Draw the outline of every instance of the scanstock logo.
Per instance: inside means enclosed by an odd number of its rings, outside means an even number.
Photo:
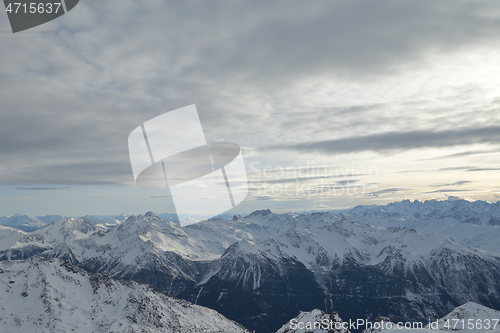
[[[44,24],[65,14],[74,8],[78,4],[79,0],[55,0],[35,1],[3,0],[13,33],[25,30]]]
[[[160,189],[169,191],[182,227],[223,213],[241,203],[248,196],[248,187],[246,170],[240,147],[234,143],[224,142],[207,142],[195,105],[191,105],[165,113],[145,122],[133,130],[128,138],[128,143],[132,170],[135,182],[139,187]]]

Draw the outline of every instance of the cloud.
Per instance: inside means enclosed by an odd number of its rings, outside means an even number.
[[[485,149],[481,150],[474,150],[458,153],[443,156],[432,159],[439,159],[456,158],[468,156],[480,155],[485,154],[493,154],[500,153],[500,149]]]
[[[498,167],[477,167],[479,168],[475,168],[466,170],[468,172],[487,171],[496,171],[500,170],[500,168]]]
[[[68,187],[19,187],[15,188],[18,190],[29,191],[38,191],[55,190],[62,190],[70,188]]]
[[[317,152],[322,154],[370,151],[398,151],[428,147],[447,147],[474,143],[499,144],[498,96],[485,94],[484,87],[498,85],[470,79],[483,59],[482,49],[493,49],[494,64],[498,59],[494,45],[500,45],[500,13],[494,3],[483,1],[457,1],[454,6],[433,1],[380,0],[375,3],[356,0],[344,2],[328,1],[307,2],[292,0],[208,3],[197,1],[150,0],[146,3],[131,0],[82,2],[70,13],[28,33],[12,35],[1,34],[0,58],[5,65],[0,70],[0,183],[19,187],[93,185],[134,186],[126,138],[136,126],[162,113],[195,103],[208,141],[225,140],[252,149],[252,161],[270,158],[272,165],[282,165],[283,160],[300,163],[298,153]],[[465,77],[458,81],[447,76],[463,69]],[[0,30],[8,30],[5,14]],[[467,67],[461,60],[471,58]],[[57,33],[32,33],[52,30]],[[266,146],[268,150],[254,150]]]
[[[428,186],[431,187],[437,187],[454,186],[460,186],[465,185],[471,183],[471,181],[456,181],[458,182],[443,184],[433,184]]]
[[[439,189],[441,190],[437,190],[422,192],[425,193],[439,193],[456,192],[466,192],[477,191],[474,189]]]
[[[401,192],[409,190],[412,190],[409,188],[387,188],[389,189],[384,189],[368,193],[367,194],[367,195],[372,196],[378,196],[382,194],[393,194],[397,192]]]
[[[414,173],[433,172],[444,172],[457,171],[470,169],[475,167],[467,166],[458,166],[454,167],[449,167],[430,169],[420,169],[402,170],[395,172],[397,173]]]
[[[252,184],[256,185],[259,184],[271,184],[294,183],[305,183],[334,178],[347,178],[349,175],[334,175],[330,176],[306,177],[284,178],[272,179],[264,178],[257,181],[252,181]],[[359,182],[359,179],[349,179],[345,180],[336,181],[335,184],[342,185]]]
[[[262,149],[265,150],[276,150],[293,151],[301,153],[313,152],[326,153],[350,153],[364,151],[376,151],[380,152],[398,150],[408,150],[429,147],[449,147],[481,143],[500,144],[500,126],[489,126],[491,127],[473,128],[468,128],[455,130],[435,131],[423,131],[391,132],[344,138],[340,139],[269,146]]]

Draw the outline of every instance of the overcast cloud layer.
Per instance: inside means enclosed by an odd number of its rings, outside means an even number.
[[[328,208],[401,199],[444,198],[447,192],[477,199],[493,200],[500,186],[497,180],[500,142],[500,63],[500,4],[496,1],[261,1],[175,1],[85,0],[61,18],[29,31],[11,34],[6,15],[0,15],[0,183],[1,199],[0,214],[45,210],[56,213],[90,211],[118,212],[169,211],[158,195],[135,188],[129,161],[127,139],[130,132],[143,122],[165,112],[196,103],[208,141],[232,141],[243,147],[251,184],[251,194],[241,210],[272,207],[279,210]],[[267,193],[259,183],[280,184],[279,177],[266,177],[259,171],[267,167],[296,167],[313,164],[331,166],[329,175],[306,174],[306,191]],[[377,175],[351,174],[361,192],[347,195],[348,178],[329,177],[348,167],[377,167]],[[328,194],[317,190],[326,186],[346,189],[342,194]],[[442,168],[455,168],[453,172],[436,172]],[[317,180],[333,178],[331,185]]]

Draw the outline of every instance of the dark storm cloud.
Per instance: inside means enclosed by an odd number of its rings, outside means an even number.
[[[275,102],[276,96],[285,96],[295,83],[311,78],[324,82],[335,79],[351,82],[373,82],[424,65],[428,52],[446,54],[483,45],[494,45],[500,39],[500,22],[491,9],[493,2],[456,1],[453,6],[435,1],[289,1],[208,2],[194,1],[111,1],[84,1],[69,14],[41,29],[58,30],[58,34],[30,34],[2,35],[0,85],[0,183],[18,185],[54,184],[69,185],[113,184],[133,184],[127,146],[127,135],[141,123],[164,112],[196,103],[208,139],[221,137],[238,140],[249,146],[262,146],[264,142],[276,142],[276,132],[287,135],[300,126],[306,134],[316,132],[321,125],[331,121],[330,117],[347,112],[358,115],[359,124],[372,124],[367,115],[374,108],[362,105],[344,110],[332,109],[325,112],[320,124],[308,120],[315,107],[303,113],[273,118],[272,110],[280,108]],[[345,152],[367,150],[408,149],[426,146],[454,145],[474,142],[497,142],[498,134],[492,133],[489,140],[478,130],[430,132],[420,131],[381,134],[285,146],[279,145],[273,148],[295,151]]]
[[[365,151],[376,151],[407,150],[428,147],[448,147],[481,143],[487,143],[496,144],[500,143],[500,127],[496,126],[489,127],[452,130],[438,131],[422,131],[392,132],[376,134],[332,140],[278,145],[266,147],[262,150],[277,150],[292,151],[300,153],[316,152],[323,153],[347,153]]]

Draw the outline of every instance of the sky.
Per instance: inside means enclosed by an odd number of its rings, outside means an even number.
[[[365,204],[382,204],[402,200],[442,200],[452,195],[469,200],[497,201],[500,196],[500,7],[499,1],[357,1],[247,1],[83,0],[69,13],[40,26],[13,35],[6,14],[0,16],[0,215],[24,214],[39,215],[133,214],[175,212],[169,191],[138,188],[132,174],[127,138],[138,125],[167,112],[195,103],[207,142],[230,142],[239,145],[246,165],[249,193],[246,199],[228,213],[244,213],[266,208],[279,212],[333,209]]]

